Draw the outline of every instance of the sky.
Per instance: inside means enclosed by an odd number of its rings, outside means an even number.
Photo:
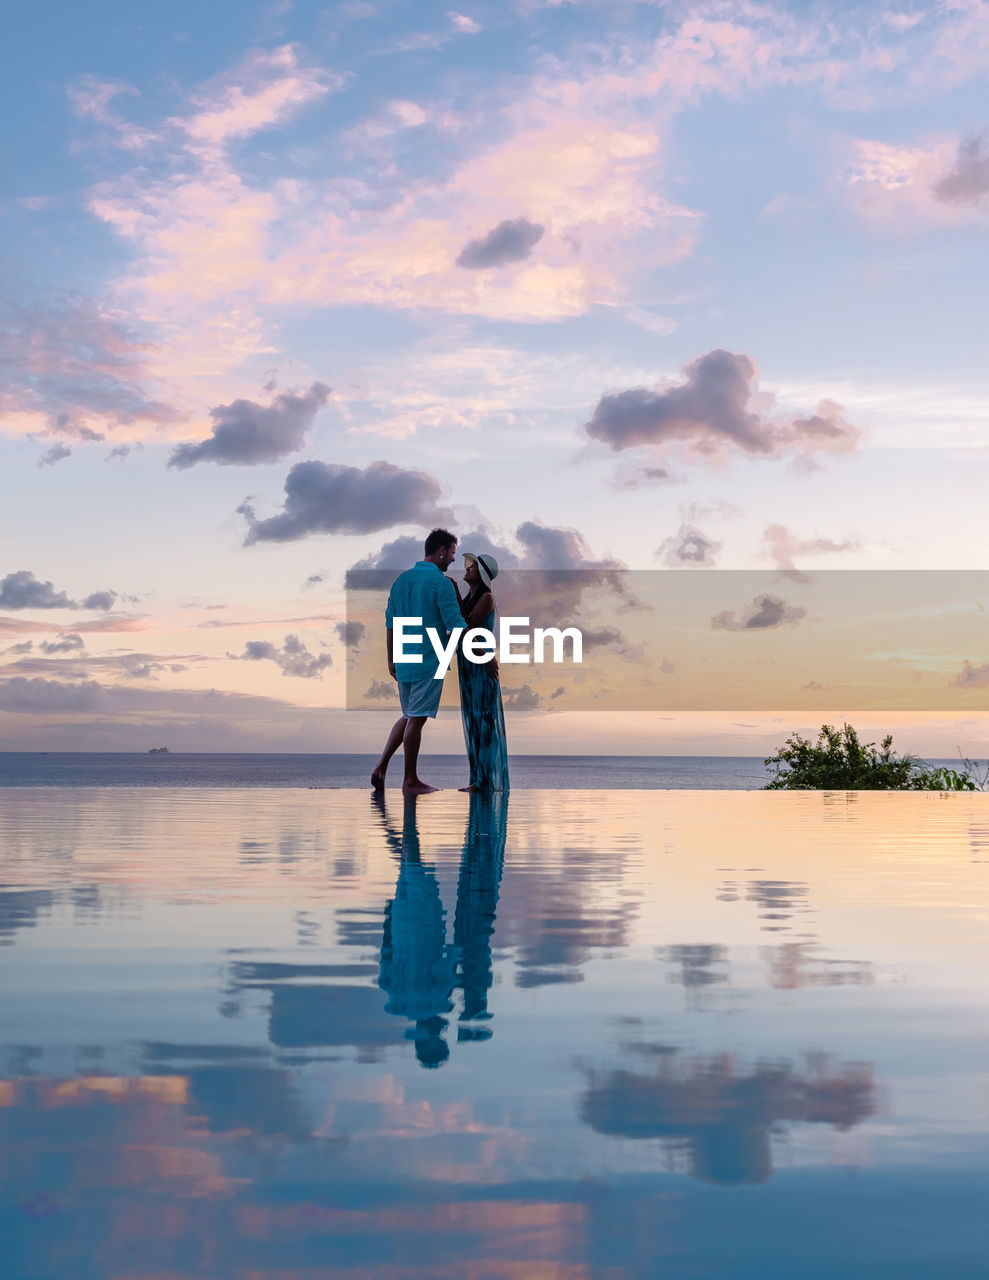
[[[346,710],[347,570],[407,567],[436,523],[513,569],[776,570],[782,604],[766,629],[792,623],[794,575],[833,570],[981,570],[989,559],[981,499],[989,474],[989,387],[984,296],[989,222],[989,3],[790,5],[514,0],[460,6],[366,0],[75,5],[45,0],[7,16],[0,95],[6,121],[0,213],[0,750],[372,751],[389,727],[382,711]],[[543,698],[508,708],[512,750],[759,755],[851,705],[846,697],[817,716],[778,704],[744,720],[714,711],[570,712]],[[928,754],[989,753],[989,726],[975,701],[967,711],[863,713],[855,723]],[[989,686],[989,641],[967,632],[952,688]],[[453,698],[429,737],[434,751],[463,748]]]

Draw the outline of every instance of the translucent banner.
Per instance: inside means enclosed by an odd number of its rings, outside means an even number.
[[[539,713],[566,710],[650,711],[881,710],[985,711],[989,708],[989,571],[623,571],[596,569],[547,571],[504,569],[494,582],[497,615],[492,637],[497,647],[508,618],[514,643],[499,655],[499,675],[506,709]],[[385,609],[394,571],[355,570],[347,581],[347,708],[398,710],[397,690],[386,663]],[[443,706],[457,705],[457,664],[467,660],[462,651],[453,658],[445,680]],[[580,632],[580,661],[576,662],[572,635],[557,643],[553,634],[571,628]],[[421,636],[421,651],[432,653],[428,636]]]

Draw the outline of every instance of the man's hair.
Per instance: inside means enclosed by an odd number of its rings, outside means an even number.
[[[448,546],[457,544],[458,540],[455,535],[444,529],[436,528],[429,533],[424,543],[424,552],[427,557],[439,550]]]

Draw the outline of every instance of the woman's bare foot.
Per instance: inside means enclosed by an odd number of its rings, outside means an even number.
[[[434,792],[439,789],[432,786],[418,779],[411,783],[403,783],[402,791],[403,795],[407,797],[420,795]]]
[[[480,792],[480,788],[477,786],[472,784],[458,789],[462,792],[465,792],[471,794],[476,794]]]
[[[385,771],[377,766],[371,774],[371,786],[376,790],[383,790],[385,787]]]

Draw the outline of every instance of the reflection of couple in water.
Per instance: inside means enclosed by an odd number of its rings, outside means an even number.
[[[487,1039],[491,1030],[474,1024],[488,1021],[487,994],[492,984],[491,944],[505,847],[508,797],[504,794],[472,794],[459,874],[452,945],[446,941],[446,915],[434,866],[422,859],[415,799],[406,800],[401,834],[389,820],[383,790],[373,796],[387,839],[400,863],[394,897],[386,907],[378,984],[388,997],[385,1011],[410,1020],[405,1037],[414,1041],[416,1056],[423,1067],[438,1067],[451,1052],[444,1038],[456,988],[462,990],[463,1004],[459,1017],[458,1041]]]
[[[444,680],[436,677],[441,664],[431,644],[421,645],[421,662],[394,661],[393,624],[394,618],[420,618],[423,636],[430,627],[448,643],[451,633],[462,628],[457,663],[463,726],[470,771],[467,792],[502,792],[508,790],[507,745],[497,659],[492,653],[483,661],[466,655],[463,640],[475,627],[493,631],[495,603],[491,587],[499,569],[493,556],[465,553],[464,596],[446,572],[457,557],[457,537],[445,529],[434,529],[425,540],[424,558],[400,575],[391,586],[386,613],[388,671],[397,682],[402,716],[393,726],[370,779],[375,790],[384,789],[387,766],[400,745],[404,751],[403,793],[409,797],[437,790],[419,778],[417,768],[423,725],[437,714]]]

